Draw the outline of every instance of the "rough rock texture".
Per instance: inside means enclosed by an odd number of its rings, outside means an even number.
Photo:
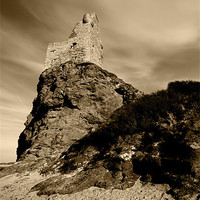
[[[68,41],[59,43],[49,47],[46,62],[47,69],[41,74],[37,89],[38,94],[33,103],[33,109],[27,118],[25,130],[21,133],[17,150],[17,162],[10,166],[2,166],[0,175],[2,181],[0,190],[1,194],[0,198],[39,199],[156,199],[198,199],[200,188],[200,112],[199,82],[178,82],[170,83],[167,90],[144,96],[140,91],[125,83],[115,75],[100,68],[101,64],[102,47],[98,35],[97,18],[95,14],[85,14],[83,20],[75,28]]]
[[[77,64],[86,63],[90,62],[102,67],[103,63],[103,46],[102,42],[100,38],[100,31],[98,23],[99,22],[97,17],[95,13],[90,13],[92,14],[85,14],[82,21],[78,22],[75,26],[68,40],[60,42],[55,42],[48,45],[45,63],[45,68],[53,67],[58,66],[63,63],[69,62],[70,61]]]
[[[145,96],[137,101],[126,104],[114,112],[110,119],[105,123],[95,132],[89,134],[72,145],[65,154],[64,152],[59,160],[60,163],[56,166],[63,174],[70,173],[75,173],[75,175],[70,181],[61,176],[54,177],[35,186],[32,190],[39,190],[38,195],[59,193],[61,194],[78,192],[93,186],[97,186],[103,188],[110,188],[125,189],[134,185],[140,175],[143,182],[151,182],[155,184],[167,184],[171,187],[168,192],[176,199],[196,199],[200,190],[200,127],[200,101],[199,90],[200,86],[200,82],[175,82],[169,84],[168,91],[160,91],[154,94]]]
[[[33,109],[28,118],[25,124],[26,126],[25,130],[21,133],[19,140],[19,145],[17,151],[18,160],[22,160],[29,157],[30,159],[41,158],[52,158],[53,156],[57,156],[65,150],[74,142],[90,132],[94,132],[98,126],[107,120],[114,111],[130,100],[136,99],[142,94],[130,85],[125,83],[114,75],[93,64],[87,64],[77,65],[73,63],[67,63],[59,66],[46,69],[41,75],[38,85],[38,95],[33,104]]]
[[[47,69],[41,74],[38,86],[38,95],[33,104],[33,109],[28,117],[25,124],[26,128],[21,134],[19,140],[19,145],[17,149],[17,161],[22,160],[26,157],[32,160],[36,158],[50,159],[57,159],[62,151],[67,149],[72,143],[90,132],[94,132],[98,126],[107,120],[114,111],[119,108],[128,101],[135,100],[143,94],[130,85],[125,83],[114,75],[106,71],[98,66],[102,66],[102,60],[103,46],[100,37],[100,31],[98,25],[98,19],[95,13],[90,14],[85,14],[82,21],[77,23],[73,31],[68,40],[60,43],[54,43],[49,45],[46,58],[45,65]]]

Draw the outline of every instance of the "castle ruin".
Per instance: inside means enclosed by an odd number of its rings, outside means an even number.
[[[68,40],[60,42],[55,42],[48,45],[45,63],[45,68],[49,68],[50,67],[59,65],[66,62],[70,61],[77,64],[86,63],[93,63],[101,67],[102,67],[103,61],[103,45],[101,40],[100,39],[100,30],[98,24],[98,19],[95,13],[90,13],[92,14],[86,14],[83,16],[83,20],[77,23],[74,28]]]

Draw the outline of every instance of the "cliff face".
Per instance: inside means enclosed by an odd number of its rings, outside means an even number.
[[[130,85],[125,83],[114,75],[106,71],[98,66],[102,66],[103,50],[103,46],[100,37],[100,30],[98,24],[98,19],[95,13],[84,15],[82,20],[76,24],[68,40],[59,43],[50,43],[47,50],[45,65],[46,70],[41,74],[38,86],[38,95],[33,104],[33,109],[27,119],[25,124],[26,128],[21,134],[19,140],[19,144],[17,150],[17,161],[22,160],[29,157],[30,159],[41,158],[50,158],[57,157],[62,151],[67,149],[73,142],[90,132],[94,132],[98,126],[107,120],[114,111],[130,100],[135,100],[143,94]]]
[[[146,95],[135,102],[130,102],[124,105],[119,109],[115,111],[109,120],[101,126],[94,132],[87,135],[72,145],[59,159],[59,163],[55,163],[54,167],[63,173],[78,173],[71,179],[60,176],[54,177],[45,182],[36,185],[32,190],[39,190],[39,194],[68,193],[74,193],[93,186],[97,186],[105,188],[111,188],[111,187],[124,189],[133,186],[138,178],[145,183],[167,184],[172,188],[168,192],[172,194],[176,199],[194,199],[200,189],[200,134],[200,116],[199,112],[200,108],[199,94],[200,82],[177,82],[169,84],[168,90],[164,91],[160,91],[151,95]],[[47,169],[52,170],[53,168]]]
[[[93,64],[85,64],[79,65],[71,63],[67,63],[59,66],[46,69],[41,75],[38,85],[38,95],[33,104],[33,109],[29,115],[25,124],[26,126],[25,130],[21,133],[19,140],[19,145],[17,151],[17,159],[21,160],[28,157],[32,159],[39,158],[50,158],[53,156],[58,156],[62,151],[67,149],[72,143],[90,132],[94,132],[98,126],[107,120],[114,111],[130,100],[136,99],[143,94],[130,85],[125,83],[114,75]]]

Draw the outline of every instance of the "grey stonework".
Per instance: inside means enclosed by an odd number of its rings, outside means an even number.
[[[98,19],[95,13],[90,13],[92,14],[86,14],[83,16],[83,20],[77,23],[74,28],[68,40],[66,41],[50,43],[48,46],[47,51],[45,63],[45,68],[47,68],[65,63],[69,61],[76,64],[87,63],[92,63],[102,67],[103,61],[103,46],[102,42],[100,38],[100,30],[98,24]]]

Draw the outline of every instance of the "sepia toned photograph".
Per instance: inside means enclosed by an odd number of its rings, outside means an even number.
[[[0,0],[0,189],[0,200],[162,200],[200,200],[200,0]]]

